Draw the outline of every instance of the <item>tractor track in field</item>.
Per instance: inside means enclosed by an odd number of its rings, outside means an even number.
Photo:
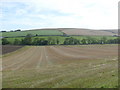
[[[40,58],[37,60],[39,60],[36,66],[36,69],[40,68],[42,60],[43,55],[42,54],[42,49],[40,52]]]
[[[117,47],[108,45],[109,46],[100,45],[102,46],[93,45],[95,46],[89,46],[85,45],[87,46],[38,46],[26,46],[30,48],[21,50],[16,53],[13,53],[9,55],[2,58],[3,63],[2,61],[3,81],[3,87],[20,87],[25,88],[23,87],[36,88],[41,88],[47,87],[56,88],[70,86],[72,85],[76,87],[85,87],[85,84],[92,87],[100,87],[104,84],[113,84],[111,83],[112,79],[115,84],[113,85],[117,85],[117,80],[115,79],[117,76],[117,71],[118,63],[117,65],[118,59],[118,54]],[[75,85],[78,84],[77,86]]]
[[[2,63],[3,65],[3,70],[11,69],[16,70],[20,69],[33,68],[39,69],[39,68],[44,66],[44,67],[48,66],[53,65],[56,63],[57,64],[70,60],[76,60],[93,59],[100,59],[103,55],[103,58],[105,58],[104,56],[108,57],[109,56],[114,55],[112,56],[117,56],[117,52],[116,49],[118,49],[113,47],[113,50],[111,47],[105,50],[104,48],[99,50],[100,49],[94,48],[95,49],[88,48],[74,47],[76,48],[71,47],[67,47],[59,46],[60,47],[52,46],[31,46],[31,48],[29,48],[24,51],[19,52],[15,54],[9,55],[11,56],[3,57]],[[103,49],[103,53],[102,51]],[[109,50],[110,49],[112,50]]]
[[[28,87],[33,88],[39,85],[40,84],[47,82],[55,81],[55,80],[65,77],[67,78],[66,79],[63,80],[58,83],[57,83],[52,87],[56,88],[63,85],[68,84],[70,83],[68,82],[71,82],[73,80],[78,79],[82,76],[83,78],[82,74],[83,72],[79,73],[80,72],[76,72],[79,74],[74,74],[76,75],[72,74],[71,75],[68,73],[72,73],[74,71],[70,70],[65,71],[67,70],[63,71],[67,73],[62,74],[62,73],[59,75],[57,75],[53,77],[46,79],[32,81],[32,84],[31,83],[31,82],[22,83],[22,85],[27,84],[31,84],[31,85]],[[84,74],[85,73],[96,71],[97,72],[93,72],[96,73],[100,71],[98,70],[103,70],[108,68],[112,66],[109,65],[108,67],[107,64],[99,64],[94,66],[97,67],[95,69],[93,65],[92,67],[89,67],[89,69],[87,68],[84,70]],[[68,78],[66,77],[70,77],[72,78]],[[99,72],[98,75],[99,77]],[[71,76],[75,76],[73,77]],[[17,83],[16,85],[18,85]]]
[[[11,68],[11,67],[14,67],[15,70],[16,70],[16,68],[20,67],[21,65],[23,65],[24,63],[29,62],[29,59],[32,57],[34,52],[36,52],[36,50],[32,50],[32,48],[30,50],[25,51],[25,53],[21,55],[20,57],[14,59],[14,56],[11,57],[10,59],[10,63],[9,64],[8,63],[7,64],[3,61],[3,69],[6,69],[6,68]],[[11,60],[14,60],[11,62]],[[29,54],[27,54],[29,52]],[[13,59],[12,58],[13,57]],[[5,63],[5,64],[4,63]],[[5,64],[6,64],[6,65]]]

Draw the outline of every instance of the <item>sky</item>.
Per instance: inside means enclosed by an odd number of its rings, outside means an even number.
[[[0,30],[7,30],[7,31],[19,29],[24,30],[32,29],[47,28],[79,28],[98,29],[117,29],[118,27],[118,1],[120,0],[0,0],[0,24],[1,28]]]

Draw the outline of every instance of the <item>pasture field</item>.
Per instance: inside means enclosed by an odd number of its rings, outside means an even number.
[[[107,39],[115,39],[119,37],[107,36],[89,36],[85,35],[87,36],[83,35],[85,36],[72,36],[72,37],[80,40],[84,38],[86,38],[87,40],[87,38],[100,39],[104,37]]]
[[[10,32],[2,32],[2,36],[5,37],[12,37],[25,36],[28,34],[31,34],[35,36],[36,34],[39,35],[63,35],[63,33],[57,30],[27,30],[29,31],[24,31]]]
[[[18,51],[7,56],[3,56],[2,60],[3,78],[3,84],[2,82],[3,88],[114,88],[118,87],[118,46],[113,44],[111,45],[89,45],[59,46],[24,46],[27,48]]]

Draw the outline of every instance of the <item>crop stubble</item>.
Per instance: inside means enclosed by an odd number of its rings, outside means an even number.
[[[27,88],[31,87],[35,88],[46,87],[95,87],[116,87],[117,85],[117,63],[118,51],[117,53],[118,48],[117,45],[89,45],[83,46],[85,45],[81,46],[29,46],[29,48],[24,51],[20,51],[19,53],[13,54],[2,59],[3,63],[3,87],[20,87]],[[8,83],[13,82],[10,84]],[[113,82],[110,81],[113,80]]]

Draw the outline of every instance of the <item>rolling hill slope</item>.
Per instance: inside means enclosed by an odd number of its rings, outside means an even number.
[[[34,37],[37,33],[37,35],[63,35],[63,33],[58,30],[52,30],[54,29],[49,30],[45,30],[39,29],[37,30],[27,30],[23,31],[11,32],[2,32],[2,36],[5,37],[13,37],[26,36],[28,34],[32,34]]]
[[[89,29],[75,28],[47,28],[45,29],[35,29],[27,30],[16,32],[2,32],[2,36],[5,37],[15,37],[19,36],[17,37],[22,36],[26,36],[28,34],[32,34],[34,37],[37,33],[37,35],[61,35],[65,34],[70,35],[82,35],[97,36],[118,36],[118,30],[116,29],[110,30],[112,29],[104,30],[97,30]]]
[[[92,35],[99,36],[97,35],[102,36],[109,36],[118,35],[118,30],[110,30],[112,29],[108,30],[97,30],[85,29],[81,29],[77,28],[79,29],[75,28],[70,28],[64,29],[66,28],[63,28],[59,29],[59,30],[69,35],[87,35],[94,36]]]

